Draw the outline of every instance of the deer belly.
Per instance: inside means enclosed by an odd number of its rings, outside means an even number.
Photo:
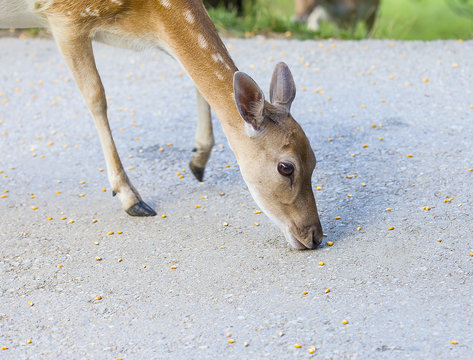
[[[22,0],[0,0],[0,28],[22,28],[41,27],[45,27],[46,23],[45,19],[38,14],[31,11],[27,2]]]

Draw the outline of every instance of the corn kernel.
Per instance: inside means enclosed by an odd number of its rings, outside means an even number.
[[[245,341],[244,344],[245,347],[248,347],[249,346],[249,342],[247,341]]]
[[[426,206],[424,206],[423,209],[427,211],[430,211],[430,207]]]
[[[108,234],[108,235],[112,235],[115,233],[113,231],[109,231]]]
[[[97,256],[95,258],[96,261],[100,261],[103,259],[101,257]]]
[[[96,223],[99,221],[97,219],[92,219],[94,220],[91,222]]]
[[[48,217],[47,220],[52,220],[52,217]]]
[[[32,339],[28,339],[27,342],[27,344],[31,344],[32,343]]]
[[[173,265],[169,268],[174,269],[178,268],[177,267],[176,265]]]
[[[319,191],[323,189],[322,188],[321,186],[317,186],[316,189],[317,190]]]
[[[459,343],[458,342],[454,340],[453,341],[452,339],[451,344],[455,345]]]
[[[259,223],[258,222],[254,222],[253,226],[254,225],[255,226],[259,226]]]
[[[294,347],[297,348],[301,348],[301,345],[299,344],[294,344]]]
[[[5,346],[3,346],[2,345],[1,350],[6,350],[9,348]]]
[[[229,344],[235,343],[234,342],[234,340],[233,339],[229,339],[227,340]]]
[[[334,244],[332,243],[334,242],[331,241],[327,242],[327,244],[328,246],[332,246]]]
[[[315,347],[310,347],[308,350],[309,354],[314,354],[315,352]]]
[[[32,301],[31,301],[29,301],[28,304],[30,307],[35,305],[34,304]]]
[[[426,76],[424,79],[423,77],[423,82],[427,83],[429,80]]]
[[[412,158],[414,156],[411,154],[407,154],[407,156],[408,158]]]
[[[368,146],[369,145],[365,144],[364,143],[363,148],[367,148]]]
[[[0,197],[2,198],[6,198],[8,196],[4,194],[3,193]]]
[[[93,244],[97,246],[99,245],[99,242],[94,242]]]
[[[442,239],[440,238],[436,240],[439,242],[442,242]]]
[[[327,288],[325,291],[325,293],[329,293],[331,291],[330,288]]]
[[[395,228],[392,226],[387,228],[389,229],[387,230],[393,230]]]
[[[361,231],[362,227],[360,225],[358,228],[357,226],[357,231]]]
[[[473,257],[473,252],[469,252],[469,256],[472,257]]]
[[[319,266],[324,266],[325,263],[323,262],[319,262]]]
[[[121,231],[117,231],[117,234],[120,235],[124,232]]]
[[[342,322],[343,325],[344,323],[344,325],[348,324],[348,321],[344,319]]]
[[[336,216],[335,219],[336,220],[338,220],[342,218],[340,216]]]
[[[64,266],[62,264],[58,264],[57,267],[57,268],[61,268]]]
[[[96,301],[102,300],[102,297],[100,296],[98,296],[93,299]]]
[[[63,216],[62,215],[61,220],[66,220],[66,218],[67,217]]]
[[[163,218],[163,219],[167,217],[167,215],[163,214],[162,213],[161,218]]]
[[[379,140],[382,141],[385,139],[383,137],[379,137]]]
[[[120,258],[119,257],[118,262],[122,262],[123,260],[124,259]]]
[[[309,293],[307,291],[303,291],[302,293],[303,295],[307,295]]]

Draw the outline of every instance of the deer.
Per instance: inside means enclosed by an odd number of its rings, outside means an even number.
[[[196,86],[198,115],[194,154],[190,162],[190,168],[195,177],[201,182],[214,142],[210,107],[215,111],[231,149],[235,155],[242,176],[254,200],[264,213],[280,228],[289,244],[295,249],[313,249],[320,245],[323,234],[312,187],[312,175],[317,161],[306,134],[289,112],[296,93],[294,79],[287,65],[281,62],[276,65],[272,75],[268,101],[255,81],[247,74],[238,70],[224,45],[201,0],[9,0],[0,3],[0,28],[48,27],[51,32],[95,123],[105,160],[108,179],[114,196],[118,197],[124,210],[131,216],[156,216],[155,210],[145,203],[125,172],[115,145],[107,116],[107,105],[105,93],[94,59],[92,40],[131,49],[158,48],[168,53],[180,63]]]
[[[338,27],[353,29],[358,21],[364,21],[366,25],[367,33],[371,32],[375,21],[377,12],[379,5],[379,0],[295,0],[295,11],[294,20],[306,22],[308,28],[315,31],[319,30],[319,26],[320,21],[333,21]]]

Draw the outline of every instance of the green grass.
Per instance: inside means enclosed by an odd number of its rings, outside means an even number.
[[[382,0],[375,26],[370,36],[373,38],[386,39],[412,40],[455,39],[473,39],[473,0]],[[294,10],[293,0],[258,0],[245,2],[245,16],[239,17],[233,12],[226,11],[222,9],[210,9],[209,12],[219,30],[238,37],[250,36],[257,34],[277,36],[288,36],[303,39],[339,38],[344,39],[361,39],[367,35],[363,24],[359,24],[354,30],[341,30],[329,23],[323,23],[319,31],[315,32],[307,29],[304,25],[292,22],[291,18]],[[456,12],[446,2],[465,5]]]

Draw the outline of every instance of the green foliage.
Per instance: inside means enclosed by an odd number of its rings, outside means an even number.
[[[473,0],[382,0],[375,25],[370,37],[384,39],[415,40],[454,39],[473,39],[473,17],[467,16],[473,9]],[[343,30],[330,23],[322,23],[319,32],[311,31],[303,24],[291,21],[294,9],[294,0],[258,0],[244,2],[244,16],[238,17],[236,12],[227,11],[222,8],[208,10],[218,29],[231,35],[242,37],[257,34],[292,37],[302,39],[320,39],[329,38],[352,39],[361,39],[367,36],[364,24],[360,23],[354,30]]]

